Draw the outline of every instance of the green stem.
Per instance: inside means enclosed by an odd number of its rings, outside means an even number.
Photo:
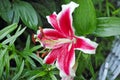
[[[106,9],[107,15],[109,18],[110,15],[109,4],[108,0],[106,0]]]
[[[82,53],[81,50],[79,53],[76,61],[78,62],[80,57]]]

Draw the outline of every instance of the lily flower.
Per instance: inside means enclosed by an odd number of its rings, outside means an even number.
[[[79,37],[74,34],[74,31],[72,23],[72,14],[75,8],[79,6],[79,5],[73,2],[68,3],[70,4],[62,5],[62,11],[60,13],[56,14],[55,12],[49,16],[47,16],[47,19],[49,23],[50,23],[53,28],[53,29],[48,28],[44,29],[40,28],[41,29],[37,31],[37,35],[34,35],[36,41],[39,41],[42,45],[43,47],[51,49],[51,50],[45,58],[44,61],[47,64],[52,64],[56,63],[57,68],[60,70],[60,75],[62,78],[62,80],[73,80],[73,79],[75,75],[75,69],[74,71],[73,67],[75,64],[75,51],[73,50],[80,50],[85,53],[91,54],[95,54],[96,49],[98,44],[82,36],[79,36]]]

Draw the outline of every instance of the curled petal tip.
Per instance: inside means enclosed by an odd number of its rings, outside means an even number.
[[[73,12],[75,8],[79,6],[80,5],[72,1],[70,3],[66,5],[62,5],[62,9],[67,8],[71,8],[72,13]]]
[[[96,49],[98,45],[96,42],[94,42],[87,38],[83,37],[76,37],[75,49],[77,49],[83,51],[85,53],[91,54],[95,54],[96,50]]]

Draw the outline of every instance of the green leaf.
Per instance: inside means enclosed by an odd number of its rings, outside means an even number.
[[[19,59],[18,55],[16,53],[12,56],[15,56],[13,57],[15,60],[17,68],[19,65],[20,67],[21,62],[20,64],[21,60],[22,59]]]
[[[12,22],[13,14],[13,10],[11,9],[1,14],[2,19],[6,21],[7,23],[11,24]]]
[[[0,0],[0,13],[1,11],[4,12],[10,9],[11,5],[9,0]]]
[[[87,59],[88,66],[87,67],[90,71],[90,72],[92,75],[93,80],[97,79],[96,78],[96,77],[93,65],[92,64],[91,56],[89,56],[89,59]]]
[[[120,15],[120,8],[117,9],[112,12],[113,15]]]
[[[33,53],[33,54],[30,55],[31,57],[37,61],[42,65],[43,65],[43,60],[39,57]]]
[[[3,19],[4,20],[8,23],[11,23],[13,15],[13,10],[11,8],[11,4],[9,0],[0,0],[0,15]]]
[[[22,61],[21,65],[17,74],[15,74],[15,76],[11,79],[14,80],[18,80],[24,68],[24,61]]]
[[[32,65],[30,66],[36,67],[36,65],[34,61],[29,57],[26,57],[26,60]]]
[[[19,36],[23,33],[26,28],[27,27],[23,28],[20,32],[21,26],[22,25],[20,25],[15,33],[12,37],[10,36],[8,37],[7,35],[8,40],[8,42],[11,38],[15,38],[10,41],[10,45],[12,45],[14,43],[18,36]],[[14,36],[15,37],[13,37],[13,36]],[[6,40],[7,40],[7,39],[6,38]]]
[[[81,55],[78,61],[78,66],[76,72],[76,77],[81,77],[81,76],[87,65],[86,64],[86,59],[82,56],[84,55]],[[78,53],[77,56],[79,56]],[[80,54],[80,53],[79,52],[79,54]],[[79,62],[80,62],[80,63],[79,64]]]
[[[8,51],[7,51],[4,57],[5,65],[6,77],[8,78],[10,74],[10,61]]]
[[[74,24],[75,32],[77,35],[84,35],[92,33],[96,28],[96,15],[95,10],[93,4],[91,0],[72,0],[79,4],[79,7],[75,10],[73,18],[75,19],[73,19],[74,23],[73,21]]]
[[[33,7],[28,3],[24,1],[19,1],[14,3],[15,10],[18,14],[19,12],[20,17],[25,25],[28,25],[26,26],[34,30],[37,30],[38,20],[37,15]]]
[[[40,15],[42,15],[45,19],[46,17],[46,16],[51,14],[50,10],[45,6],[43,4],[39,3],[32,2],[32,4]]]
[[[23,28],[20,32],[19,30],[16,34],[9,38],[3,41],[2,44],[6,44],[10,42],[12,44],[13,44],[17,37],[21,35],[24,31],[26,28],[27,27]],[[19,28],[18,27],[18,29],[19,29]]]
[[[47,74],[45,71],[40,71],[40,72],[29,78],[28,80],[34,80],[35,78],[43,76]]]
[[[52,80],[57,80],[57,79],[53,73],[51,71],[49,74]]]
[[[17,28],[17,24],[15,23],[13,24],[8,26],[1,30],[0,31],[0,41],[2,39],[11,32]]]
[[[95,30],[94,34],[100,37],[106,37],[113,36],[120,35],[120,18],[114,17],[99,17],[101,18],[97,18],[98,23],[97,26],[96,30]]]
[[[43,47],[41,45],[37,45],[30,49],[32,52],[37,50]]]
[[[74,76],[76,77],[73,79],[78,80],[86,80],[84,76],[82,75],[78,76]]]
[[[94,4],[102,3],[104,0],[92,0]]]
[[[7,51],[7,46],[4,50],[0,49],[0,78],[2,76],[4,68],[5,63],[4,60],[4,55],[5,55]]]
[[[47,7],[47,10],[48,8],[51,12],[52,14],[55,10],[56,12],[56,5],[54,0],[41,0],[41,2],[43,5]]]
[[[25,72],[22,77],[22,78],[31,76],[31,77],[36,75],[39,74],[41,74],[38,76],[43,76],[47,74],[47,72],[46,72],[42,70],[42,71],[38,69],[36,70],[31,70],[25,71]]]
[[[68,3],[72,0],[63,0],[64,3]]]
[[[30,36],[28,36],[27,39],[25,49],[29,49],[30,47]]]
[[[90,55],[88,54],[82,54],[83,57],[87,60],[88,59]]]
[[[18,8],[18,7],[13,4],[13,10],[14,14],[13,12],[13,18],[12,23],[19,23],[20,18],[20,14]]]

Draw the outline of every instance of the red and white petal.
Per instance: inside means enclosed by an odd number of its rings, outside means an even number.
[[[65,36],[64,36],[56,30],[55,29],[51,29],[47,28],[48,29],[43,29],[42,32],[40,30],[38,31],[36,36],[34,37],[38,36],[37,37],[36,41],[39,41],[43,47],[50,48],[50,49],[54,47],[57,48],[61,46],[60,44],[59,46],[59,42],[56,40],[62,39],[60,38],[65,38]]]
[[[55,40],[61,38],[65,38],[65,36],[61,34],[61,33],[54,29],[43,29],[43,32],[44,36],[48,38],[48,39],[52,39]]]
[[[72,13],[76,7],[80,6],[79,5],[73,2],[70,2],[70,3],[66,5],[62,5],[62,11],[58,14],[57,19],[60,27],[63,32],[66,36],[73,36],[74,34],[72,26]]]
[[[60,52],[59,50],[59,55],[57,59],[56,64],[57,67],[60,71],[60,75],[62,78],[64,80],[64,79],[70,77],[68,76],[74,77],[75,75],[75,71],[71,68],[73,67],[75,63],[75,59],[74,48],[72,44],[67,43],[62,46]]]
[[[46,16],[46,17],[48,21],[56,30],[60,31],[60,30],[57,20],[57,15],[55,11],[54,13],[49,16]]]
[[[45,58],[44,61],[44,63],[49,64],[53,64],[57,58],[59,50],[59,48],[57,49],[50,50],[52,51],[49,53],[48,54]]]
[[[76,42],[74,46],[75,46],[75,49],[83,51],[84,53],[95,54],[96,49],[98,45],[98,44],[84,37],[76,37]]]

